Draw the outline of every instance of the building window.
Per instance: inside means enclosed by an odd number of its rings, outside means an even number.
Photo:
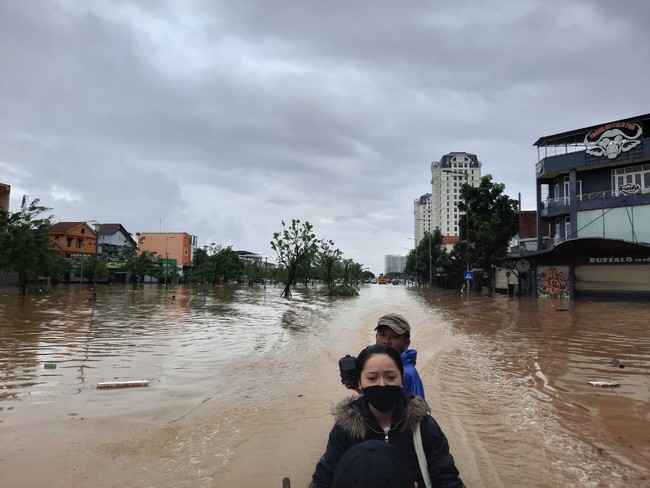
[[[571,237],[571,224],[570,217],[565,217],[565,237],[567,238]]]

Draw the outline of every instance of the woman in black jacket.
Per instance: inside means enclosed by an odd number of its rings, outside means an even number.
[[[429,407],[422,398],[404,394],[402,389],[403,367],[399,353],[390,347],[383,345],[372,345],[364,349],[356,358],[356,371],[362,396],[348,398],[334,407],[333,412],[336,422],[330,433],[326,450],[316,466],[311,485],[315,488],[325,488],[331,486],[335,469],[344,452],[352,446],[370,439],[380,439],[404,451],[408,456],[419,487],[426,487],[417,457],[413,434],[419,424],[428,473],[433,487],[463,487],[446,438],[436,421],[429,414]]]

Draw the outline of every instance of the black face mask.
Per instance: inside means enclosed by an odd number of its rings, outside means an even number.
[[[387,412],[393,408],[397,403],[398,400],[402,395],[403,390],[401,386],[393,385],[382,386],[376,385],[362,388],[362,392],[368,403],[381,412]]]

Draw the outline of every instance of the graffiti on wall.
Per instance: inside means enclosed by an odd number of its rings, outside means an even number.
[[[569,281],[569,267],[558,266],[556,267],[537,267],[537,285],[538,297],[546,297],[567,298],[570,296]]]

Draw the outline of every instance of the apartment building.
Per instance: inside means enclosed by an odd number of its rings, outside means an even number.
[[[414,201],[414,235],[416,246],[424,237],[425,233],[431,232],[431,193],[426,193]]]
[[[406,265],[407,257],[402,255],[385,255],[385,264],[384,271],[387,276],[390,273],[402,273]]]
[[[443,156],[439,161],[431,162],[431,178],[430,182],[432,191],[414,200],[414,229],[415,247],[424,237],[425,233],[432,233],[437,228],[441,230],[443,237],[443,245],[452,245],[460,239],[459,220],[460,215],[457,205],[462,187],[466,182],[475,187],[480,184],[482,163],[478,159],[476,155],[464,152],[453,152]]]

